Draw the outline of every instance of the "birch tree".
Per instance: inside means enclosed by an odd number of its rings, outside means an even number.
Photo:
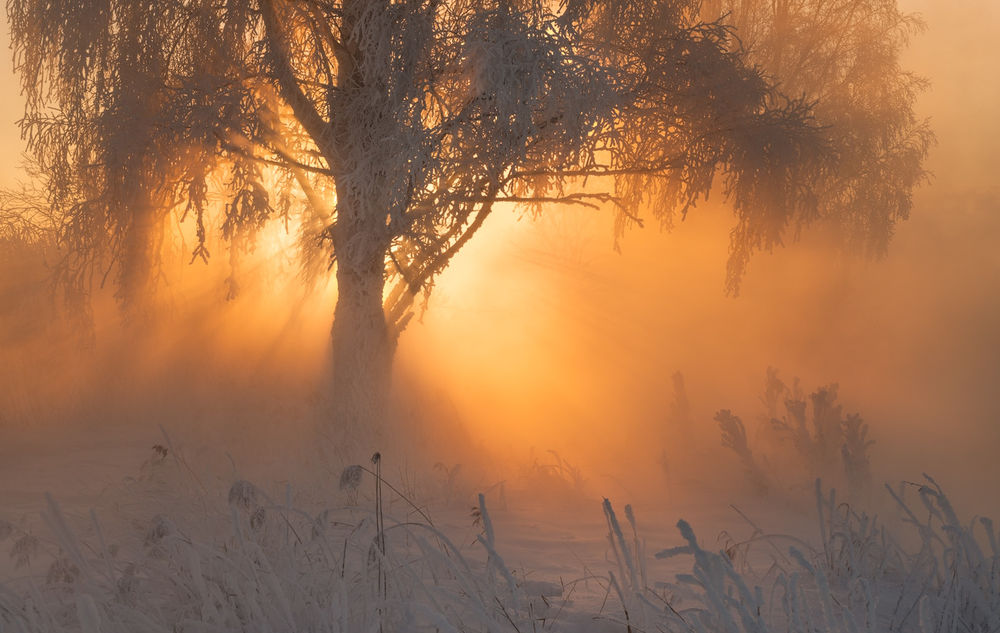
[[[491,216],[516,204],[541,214],[552,205],[583,205],[615,213],[617,232],[651,219],[667,227],[715,188],[721,189],[735,213],[733,281],[737,281],[749,252],[779,244],[787,230],[829,216],[887,233],[881,209],[847,205],[832,192],[842,149],[869,133],[863,127],[832,130],[816,120],[821,107],[810,94],[784,93],[743,48],[727,21],[703,18],[698,0],[157,0],[9,0],[16,59],[29,100],[25,128],[33,150],[56,183],[51,202],[65,217],[70,251],[89,258],[100,246],[120,268],[119,287],[127,295],[132,273],[144,275],[145,263],[129,249],[151,251],[142,218],[173,205],[186,205],[196,223],[205,213],[206,174],[222,169],[229,176],[223,230],[229,240],[246,239],[275,213],[276,192],[264,186],[260,170],[275,170],[308,212],[335,271],[338,291],[332,330],[334,365],[333,388],[340,423],[374,425],[383,411],[395,346],[417,300]],[[896,180],[889,185],[907,202],[912,181]]]

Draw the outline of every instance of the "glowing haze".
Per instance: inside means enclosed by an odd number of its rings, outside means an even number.
[[[620,255],[613,251],[610,221],[595,214],[574,210],[536,221],[498,218],[441,279],[423,322],[403,340],[403,365],[447,390],[486,445],[516,454],[531,447],[578,455],[601,474],[621,476],[621,469],[651,471],[664,437],[680,440],[663,429],[672,397],[671,374],[683,371],[695,415],[694,430],[716,444],[713,412],[726,407],[747,418],[758,416],[766,366],[775,366],[787,381],[798,375],[806,391],[836,381],[845,410],[860,412],[872,427],[877,478],[918,477],[922,468],[963,483],[989,484],[1000,474],[992,457],[1000,446],[1000,401],[994,395],[1000,376],[1000,302],[994,290],[1000,286],[1000,195],[993,158],[1000,133],[994,114],[1000,106],[1000,90],[994,80],[997,56],[991,45],[1000,33],[1000,8],[988,1],[963,3],[961,9],[928,0],[902,4],[923,17],[928,29],[914,38],[905,62],[932,83],[921,101],[920,115],[931,117],[939,141],[928,163],[934,178],[918,192],[912,219],[900,225],[885,261],[865,262],[844,258],[816,236],[753,261],[738,299],[723,296],[729,222],[727,210],[705,204],[668,235],[651,226],[626,235]]]
[[[922,468],[941,474],[946,483],[985,484],[1000,475],[995,454],[1000,445],[1000,329],[1000,195],[993,161],[1000,135],[995,43],[1000,35],[1000,9],[988,0],[964,2],[960,7],[930,0],[913,0],[903,7],[922,13],[929,29],[915,38],[906,61],[934,86],[921,100],[921,113],[931,117],[939,142],[928,165],[936,177],[918,192],[912,219],[900,225],[885,261],[869,263],[844,258],[815,235],[752,262],[739,299],[723,295],[730,215],[721,205],[703,204],[668,235],[651,226],[627,234],[615,252],[611,218],[594,211],[562,210],[538,219],[498,213],[441,277],[421,319],[412,322],[401,340],[397,369],[400,425],[423,425],[409,430],[428,461],[479,462],[495,477],[551,450],[583,469],[597,495],[620,485],[633,490],[640,480],[657,485],[658,461],[665,450],[683,465],[672,446],[694,436],[704,447],[718,446],[714,411],[726,407],[750,421],[758,414],[766,367],[775,366],[787,381],[798,375],[806,391],[836,381],[846,410],[860,412],[871,425],[877,478],[917,477]],[[276,436],[311,428],[310,402],[324,377],[333,287],[303,288],[285,251],[293,236],[276,224],[244,265],[245,291],[236,302],[224,302],[222,250],[208,265],[213,274],[193,274],[186,260],[175,265],[164,302],[166,318],[139,344],[119,333],[120,323],[106,296],[98,298],[95,367],[68,357],[55,374],[9,376],[0,433],[10,437],[34,434],[43,423],[117,434],[132,424],[138,437],[160,424],[208,441],[233,442],[252,454],[266,454]],[[0,102],[3,183],[17,180],[20,104],[13,98]],[[30,329],[2,333],[7,357],[22,361],[68,353],[50,339],[32,341]],[[668,428],[673,373],[684,374],[694,418],[686,429]],[[707,482],[735,471],[725,468],[700,470],[689,477]],[[2,78],[8,96],[18,92],[8,64]]]

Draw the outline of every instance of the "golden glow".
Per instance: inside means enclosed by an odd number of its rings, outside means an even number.
[[[423,318],[413,320],[399,342],[396,382],[402,397],[426,390],[453,404],[460,424],[440,429],[444,405],[425,416],[426,425],[415,429],[413,409],[404,408],[394,432],[408,437],[437,433],[426,460],[470,464],[479,458],[462,454],[462,441],[492,450],[503,467],[514,468],[533,448],[536,455],[555,450],[600,482],[603,474],[660,485],[658,455],[666,442],[719,445],[713,411],[728,407],[749,419],[757,414],[765,367],[776,366],[787,380],[799,375],[807,388],[839,381],[846,410],[860,411],[871,424],[886,480],[916,472],[928,447],[986,467],[998,443],[997,364],[1000,270],[996,246],[998,195],[991,155],[996,151],[998,95],[989,45],[1000,31],[997,8],[986,0],[971,1],[967,12],[929,0],[910,0],[932,27],[914,41],[913,58],[937,88],[923,100],[941,139],[930,168],[939,174],[932,186],[920,192],[912,220],[900,226],[886,261],[867,265],[843,260],[818,238],[753,260],[739,300],[723,296],[730,217],[722,207],[699,207],[668,236],[651,227],[626,235],[620,256],[612,248],[611,219],[592,210],[564,210],[534,221],[500,209],[440,277]],[[299,218],[267,224],[254,250],[236,257],[237,297],[227,302],[225,280],[234,272],[225,245],[213,240],[209,263],[190,263],[191,221],[172,234],[157,324],[125,333],[109,290],[97,294],[97,350],[83,354],[67,332],[60,338],[22,326],[26,321],[3,312],[0,352],[0,406],[9,426],[88,423],[100,429],[112,423],[184,426],[186,432],[267,438],[323,412],[314,399],[322,391],[336,287],[329,274],[314,287],[304,284],[292,254],[298,243]],[[696,416],[691,429],[666,429],[664,413],[670,401],[670,375],[683,370]],[[700,482],[721,480],[709,459],[686,476]],[[952,467],[951,476],[986,479],[997,469]],[[0,110],[11,121],[21,113]],[[18,136],[10,125],[3,139]],[[218,217],[208,231],[218,235]]]
[[[9,59],[10,41],[6,20],[6,13],[4,13],[0,30],[0,51],[4,51],[3,61],[0,65],[0,86],[7,98],[0,100],[0,147],[5,148],[0,154],[0,185],[11,186],[23,177],[19,169],[24,144],[16,122],[24,116],[24,104],[22,99],[12,96],[21,93]]]

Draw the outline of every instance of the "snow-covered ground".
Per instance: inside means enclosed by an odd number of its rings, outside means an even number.
[[[0,536],[9,556],[0,557],[0,631],[616,631],[993,631],[1000,620],[1000,556],[992,524],[956,517],[934,486],[907,486],[904,494],[914,513],[889,512],[884,525],[823,494],[818,521],[816,499],[759,499],[735,509],[709,494],[672,501],[652,495],[626,509],[627,499],[602,499],[567,487],[566,494],[538,498],[516,477],[477,496],[436,492],[387,473],[377,503],[375,477],[365,470],[330,484],[240,480],[234,462],[167,436],[152,449],[149,431],[120,432],[114,442],[88,434],[27,434],[0,449]],[[697,536],[696,548],[677,527],[684,518]],[[897,516],[923,526],[904,526]]]

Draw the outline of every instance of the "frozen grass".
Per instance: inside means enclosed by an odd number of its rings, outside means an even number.
[[[159,514],[150,521],[141,544],[128,553],[107,545],[96,517],[92,515],[92,537],[84,541],[70,527],[59,506],[50,498],[45,515],[48,537],[43,541],[28,533],[16,534],[12,525],[8,530],[14,553],[22,553],[24,564],[39,563],[48,570],[7,584],[0,593],[0,631],[167,632],[230,631],[253,632],[290,631],[408,631],[523,630],[532,607],[497,552],[485,499],[480,497],[478,510],[484,529],[478,540],[480,557],[461,550],[429,521],[390,521],[377,506],[369,513],[361,511],[308,513],[284,501],[270,499],[249,481],[236,481],[228,492],[229,531],[219,542],[198,541],[172,520]],[[345,523],[336,517],[360,514],[360,520]]]
[[[934,479],[888,491],[903,520],[895,531],[816,486],[817,534],[810,540],[753,529],[751,537],[716,551],[704,547],[687,521],[677,523],[684,544],[652,554],[689,570],[666,579],[653,577],[646,544],[632,508],[625,505],[623,522],[610,501],[604,500],[610,569],[587,571],[587,582],[596,581],[605,594],[603,604],[570,601],[575,585],[533,581],[506,566],[483,494],[473,515],[480,529],[473,545],[460,545],[415,509],[398,521],[382,512],[381,495],[396,494],[372,469],[357,467],[346,472],[342,485],[376,487],[376,504],[370,508],[333,509],[310,513],[293,505],[291,493],[274,500],[248,481],[238,481],[229,487],[223,538],[203,539],[161,514],[152,518],[135,544],[112,545],[93,512],[84,525],[68,520],[54,499],[47,500],[44,536],[10,524],[0,524],[0,535],[29,574],[0,586],[0,632],[267,631],[481,631],[489,633],[564,630],[703,632],[707,633],[836,632],[990,633],[1000,630],[1000,556],[997,532],[987,518],[963,523]]]
[[[905,483],[899,491],[889,490],[910,532],[896,536],[875,518],[836,501],[835,493],[824,494],[817,481],[816,491],[819,547],[788,535],[766,535],[755,529],[752,538],[717,552],[702,547],[689,523],[680,520],[678,527],[686,545],[656,552],[655,558],[691,557],[692,571],[667,582],[646,581],[645,562],[639,547],[630,547],[609,502],[604,503],[621,582],[609,575],[622,600],[623,626],[634,631],[757,633],[783,632],[850,633],[860,632],[983,633],[1000,631],[1000,555],[996,530],[990,520],[981,518],[963,524],[936,481],[926,476],[926,484]],[[765,546],[770,552],[767,565],[748,565],[748,549]],[[628,520],[634,530],[634,519],[626,505]]]

